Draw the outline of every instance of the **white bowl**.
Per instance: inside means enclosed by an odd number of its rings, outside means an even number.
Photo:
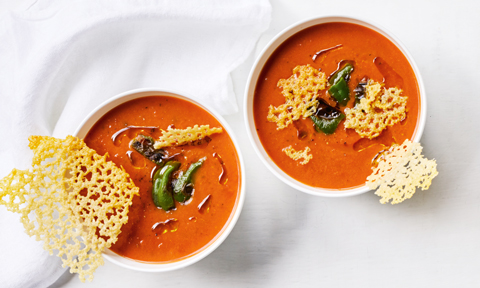
[[[364,193],[370,190],[366,185],[348,189],[332,189],[313,187],[300,182],[287,174],[276,165],[271,159],[265,150],[257,134],[255,124],[253,112],[253,104],[254,94],[258,78],[265,64],[273,52],[286,40],[298,32],[315,25],[334,22],[345,22],[360,25],[371,29],[379,33],[384,36],[397,46],[398,49],[405,55],[415,74],[418,85],[420,97],[420,114],[414,134],[413,142],[419,142],[424,129],[426,118],[427,103],[424,86],[420,73],[412,57],[405,47],[393,34],[376,24],[359,18],[346,16],[324,16],[313,18],[298,22],[283,30],[267,44],[256,60],[249,76],[245,91],[244,113],[248,136],[256,152],[262,161],[272,173],[278,177],[281,181],[298,190],[315,196],[336,197],[343,197],[356,195]]]
[[[197,262],[211,253],[225,240],[232,230],[236,223],[240,215],[245,199],[244,163],[239,146],[230,127],[223,117],[205,104],[200,102],[191,96],[181,96],[187,94],[155,88],[144,88],[142,89],[137,89],[125,92],[115,96],[100,105],[87,116],[79,126],[74,134],[77,137],[83,139],[87,134],[93,125],[104,115],[112,109],[119,105],[134,99],[151,96],[156,96],[161,95],[179,98],[192,102],[206,110],[218,120],[228,133],[236,149],[239,161],[241,175],[240,176],[240,193],[233,211],[224,227],[211,242],[194,254],[186,258],[176,261],[164,263],[142,262],[123,257],[109,250],[103,251],[103,254],[106,259],[120,266],[134,270],[146,272],[162,272],[174,270],[188,266]]]

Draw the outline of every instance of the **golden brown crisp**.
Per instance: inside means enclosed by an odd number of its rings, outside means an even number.
[[[413,143],[406,139],[402,145],[393,145],[388,151],[386,155],[382,156],[377,167],[373,168],[372,174],[367,177],[367,186],[372,189],[377,189],[375,194],[381,197],[380,203],[384,204],[387,203],[396,204],[400,203],[407,199],[411,198],[419,186],[422,190],[427,190],[430,186],[433,178],[437,176],[438,172],[436,168],[436,161],[425,159],[421,153],[423,148],[419,143]]]
[[[14,170],[7,176],[0,180],[0,204],[6,206],[8,210],[22,215],[21,220],[28,235],[35,236],[37,241],[44,241],[44,248],[52,254],[55,249],[63,262],[63,266],[70,266],[70,273],[78,273],[82,282],[93,279],[93,273],[99,265],[103,265],[102,251],[116,242],[122,226],[128,219],[127,215],[134,196],[139,192],[127,173],[112,162],[106,162],[107,155],[101,156],[85,145],[84,141],[70,135],[65,139],[58,139],[51,137],[31,136],[29,146],[33,151],[32,169],[26,170]]]
[[[325,74],[308,65],[299,66],[293,68],[293,75],[286,79],[280,79],[277,84],[278,87],[282,88],[282,93],[285,98],[285,103],[277,107],[270,105],[267,117],[268,121],[277,123],[277,130],[283,129],[293,122],[301,117],[304,119],[312,115],[316,112],[316,107],[318,103],[317,96],[319,90],[325,89],[327,80]]]
[[[359,104],[352,108],[345,109],[346,119],[344,123],[345,128],[349,128],[353,129],[362,137],[372,139],[379,136],[382,131],[388,126],[391,126],[405,119],[406,115],[406,108],[407,96],[400,96],[402,90],[397,88],[392,88],[386,89],[379,83],[370,80],[366,88],[365,98],[361,99]]]

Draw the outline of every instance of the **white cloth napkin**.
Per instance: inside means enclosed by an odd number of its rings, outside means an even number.
[[[256,41],[260,35],[269,26],[271,7],[267,0],[209,0],[205,1],[189,0],[154,1],[150,0],[69,0],[36,0],[26,9],[9,12],[0,19],[0,129],[1,133],[0,150],[0,177],[7,175],[14,167],[24,169],[29,167],[32,155],[27,146],[28,135],[50,135],[61,137],[72,134],[86,115],[103,101],[121,92],[140,87],[157,87],[185,92],[207,102],[222,114],[235,113],[237,108],[230,72],[246,59],[253,49]],[[52,284],[63,271],[60,267],[60,261],[42,250],[42,244],[24,234],[18,215],[7,212],[4,207],[0,207],[0,287],[42,287]]]

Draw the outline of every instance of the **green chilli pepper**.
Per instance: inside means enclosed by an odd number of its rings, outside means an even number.
[[[337,83],[330,87],[328,91],[331,96],[335,99],[336,99],[338,103],[344,106],[346,106],[350,98],[349,95],[350,92],[346,81],[342,78],[340,78],[340,79]]]
[[[330,119],[327,119],[319,117],[314,115],[310,116],[311,120],[314,122],[316,131],[318,132],[322,132],[326,134],[333,134],[341,121],[345,118],[345,114],[340,114],[334,118]]]
[[[343,79],[348,81],[351,73],[354,69],[352,64],[348,63],[344,65],[344,67],[338,70],[335,74],[331,76],[329,80],[329,84],[332,85],[336,84],[339,80],[343,78]]]
[[[168,185],[171,177],[171,174],[179,168],[180,163],[176,161],[168,161],[163,168],[156,171],[153,179],[154,183],[152,191],[152,196],[154,204],[159,208],[161,208],[166,211],[175,208],[175,203],[172,194],[171,187],[172,186]]]
[[[191,198],[193,190],[192,175],[197,171],[199,167],[201,167],[203,163],[206,159],[206,156],[196,162],[191,164],[185,173],[182,174],[177,180],[174,185],[173,192],[174,190],[174,197],[176,201],[183,203],[187,201]]]
[[[349,62],[343,68],[338,71],[329,79],[329,84],[333,86],[331,86],[328,91],[331,96],[339,103],[344,106],[346,106],[350,98],[349,96],[350,92],[348,87],[347,82],[350,78],[350,75],[354,68]]]

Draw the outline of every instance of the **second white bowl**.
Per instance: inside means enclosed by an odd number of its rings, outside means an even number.
[[[426,118],[427,103],[424,86],[422,79],[416,64],[410,54],[405,47],[393,34],[380,27],[380,26],[359,18],[344,16],[322,16],[302,21],[294,24],[282,31],[267,44],[256,60],[251,71],[246,85],[244,105],[245,121],[248,136],[257,154],[269,170],[283,182],[298,190],[315,196],[336,197],[343,197],[357,195],[371,190],[365,185],[348,189],[332,189],[313,187],[300,182],[287,174],[276,165],[269,156],[263,146],[256,131],[256,129],[253,112],[254,95],[259,75],[267,61],[274,51],[285,41],[296,33],[312,26],[326,23],[339,22],[345,22],[360,25],[376,31],[391,41],[404,54],[411,66],[415,74],[417,80],[420,98],[420,113],[412,141],[419,142],[424,129]]]

